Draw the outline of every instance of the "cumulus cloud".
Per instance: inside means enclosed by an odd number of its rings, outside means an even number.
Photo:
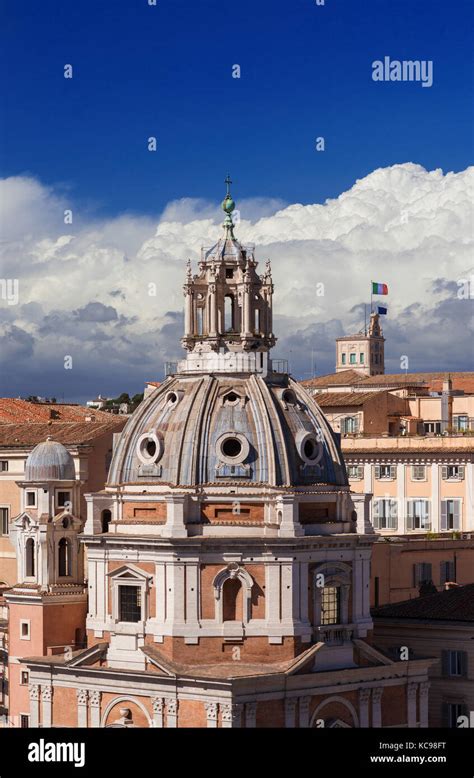
[[[259,262],[271,257],[275,284],[275,332],[280,337],[273,356],[288,358],[294,375],[307,378],[315,364],[318,374],[334,370],[335,337],[359,330],[364,324],[364,304],[370,301],[370,280],[389,284],[389,315],[385,320],[387,370],[398,372],[402,355],[409,357],[410,370],[473,369],[472,334],[472,217],[471,209],[474,167],[459,173],[428,172],[420,165],[408,163],[375,170],[341,195],[322,204],[287,204],[282,201],[255,198],[236,203],[241,215],[236,234],[243,243],[255,243]],[[0,319],[3,323],[0,345],[1,394],[45,394],[83,400],[99,392],[139,391],[144,380],[162,379],[164,362],[181,357],[179,342],[182,330],[182,285],[187,257],[196,263],[201,245],[212,245],[220,234],[222,214],[216,204],[187,198],[170,203],[157,219],[127,213],[108,220],[94,220],[77,210],[66,191],[45,186],[31,177],[15,177],[1,181],[4,228],[1,277],[19,279],[20,300],[15,307],[0,298]],[[73,224],[64,224],[64,210],[73,210]],[[72,357],[73,370],[64,370],[64,357]],[[458,293],[464,282],[469,294]]]

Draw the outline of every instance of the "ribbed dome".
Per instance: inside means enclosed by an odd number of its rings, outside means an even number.
[[[273,374],[273,378],[259,375],[177,375],[167,380],[141,404],[124,429],[114,453],[108,480],[109,484],[150,482],[190,487],[211,484],[225,486],[231,483],[242,485],[303,486],[312,484],[347,485],[347,478],[338,442],[318,405],[303,388],[285,374]]]
[[[60,443],[48,438],[47,440],[37,445],[30,453],[26,461],[25,470],[25,481],[50,481],[71,480],[75,480],[75,470],[73,458],[66,448]]]

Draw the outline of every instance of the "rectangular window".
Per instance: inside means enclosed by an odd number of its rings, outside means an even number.
[[[32,507],[36,506],[36,492],[32,491],[27,491],[26,494],[26,505],[30,507]]]
[[[461,526],[461,504],[459,499],[447,499],[441,501],[441,531],[455,530],[459,530]]]
[[[362,365],[364,362],[364,353],[361,352],[359,356],[359,360]]]
[[[66,506],[67,503],[70,503],[70,492],[68,491],[58,491],[57,494],[57,505],[58,507],[62,507]]]
[[[29,640],[30,638],[30,621],[28,620],[21,620],[20,623],[20,638],[25,640]]]
[[[340,587],[328,586],[322,588],[321,595],[321,625],[325,625],[340,624]]]
[[[346,355],[347,354],[343,353],[342,352],[341,359],[342,364],[346,364]]]
[[[375,499],[373,505],[373,524],[375,529],[397,529],[398,523],[398,511],[397,500],[393,499]]]
[[[448,582],[456,582],[456,566],[454,561],[440,561],[440,584],[443,585]]]
[[[423,584],[427,584],[432,582],[432,567],[431,563],[418,563],[413,565],[414,577],[414,586],[417,587],[421,586]]]
[[[428,530],[431,528],[429,499],[414,499],[407,501],[407,528],[410,530]]]
[[[355,353],[351,353],[350,356],[350,364],[356,364],[356,355]]]
[[[396,466],[394,465],[382,464],[384,465],[375,465],[375,478],[378,480],[394,480],[396,477]]]
[[[442,675],[452,677],[463,677],[467,676],[467,652],[456,650],[442,650]]]
[[[442,467],[442,476],[443,480],[463,480],[465,471],[464,466],[460,465],[446,465]]]
[[[426,480],[426,466],[424,465],[415,465],[413,466],[412,467],[412,480],[415,481]]]
[[[379,577],[374,577],[374,607],[378,607],[379,605]]]
[[[348,465],[347,469],[348,477],[349,479],[353,479],[360,480],[363,478],[363,466],[359,465]]]
[[[20,728],[29,728],[29,715],[24,714],[20,714]]]
[[[460,415],[454,418],[454,429],[460,432],[468,431],[469,427],[469,417],[466,415]]]
[[[127,586],[119,585],[119,607],[120,621],[125,622],[138,622],[142,619],[141,608],[141,588],[137,586]]]
[[[0,472],[7,472],[9,468],[8,465],[9,465],[8,460],[0,460]]]
[[[459,725],[459,717],[468,715],[468,707],[463,703],[450,703],[443,703],[442,714],[443,712],[443,726],[451,728],[457,728]]]
[[[425,434],[441,434],[441,422],[424,422],[423,426]]]
[[[7,536],[9,533],[9,509],[5,507],[0,507],[0,535]]]
[[[359,428],[359,423],[357,417],[347,417],[342,419],[341,424],[341,431],[345,434],[354,434],[358,432]]]
[[[21,685],[28,685],[29,683],[29,672],[26,670],[22,670],[21,673]]]

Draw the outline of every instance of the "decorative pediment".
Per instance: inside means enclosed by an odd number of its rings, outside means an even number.
[[[113,580],[118,580],[122,579],[131,580],[135,580],[139,582],[148,581],[154,577],[150,574],[134,565],[127,564],[107,573],[108,577]]]
[[[17,516],[11,523],[20,530],[28,531],[29,530],[35,529],[39,526],[39,522],[37,518],[32,516],[26,511],[24,511]]]
[[[79,518],[66,509],[65,509],[52,518],[52,522],[55,527],[55,529],[59,528],[67,530],[67,529],[71,530],[80,531],[83,525],[83,521]]]

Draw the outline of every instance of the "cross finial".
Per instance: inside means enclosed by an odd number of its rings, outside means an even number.
[[[224,182],[226,184],[227,188],[227,196],[230,196],[230,184],[234,183],[231,181],[229,173],[227,176]]]

